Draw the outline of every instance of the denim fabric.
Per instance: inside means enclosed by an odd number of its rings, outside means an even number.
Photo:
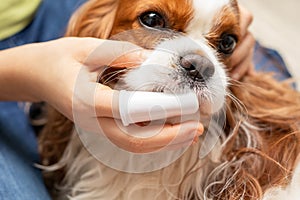
[[[270,72],[274,73],[274,77],[278,80],[284,80],[292,77],[291,76],[291,75],[287,68],[287,67],[283,59],[277,51],[273,49],[267,48],[261,45],[257,42],[256,42],[254,54],[253,60],[254,59],[255,68],[257,71]]]
[[[48,200],[49,198],[42,180],[41,172],[32,165],[37,162],[38,162],[39,158],[37,151],[36,137],[27,121],[26,115],[24,113],[15,102],[0,103],[0,200]]]
[[[36,138],[30,125],[27,117],[16,102],[0,102],[0,200],[46,200],[50,199],[43,182],[40,170],[36,169],[32,164],[39,161]],[[33,21],[25,29],[13,36],[4,40],[0,41],[0,50],[17,46],[29,43],[46,41],[58,38],[63,36],[69,19],[74,10],[86,0],[43,0],[40,5]]]
[[[80,5],[87,0],[42,0],[42,1],[35,15],[34,19],[31,24],[28,25],[25,29],[13,36],[4,40],[0,41],[0,50],[12,47],[18,46],[29,43],[40,42],[56,39],[64,35],[66,28],[68,22],[71,15]]]

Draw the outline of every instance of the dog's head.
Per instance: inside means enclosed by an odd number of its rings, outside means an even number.
[[[223,106],[226,92],[227,81],[224,64],[227,63],[239,40],[239,19],[237,2],[234,0],[177,0],[171,1],[157,0],[145,1],[137,0],[133,1],[125,0],[114,1],[110,0],[91,0],[80,10],[75,18],[76,23],[71,23],[68,35],[84,36],[88,36],[128,41],[138,45],[147,49],[155,49],[152,55],[140,67],[124,71],[117,79],[113,78],[114,81],[119,80],[118,89],[139,90],[162,92],[182,93],[192,89],[198,94],[201,109],[202,113],[210,114],[216,112]],[[112,80],[111,74],[115,75],[110,68],[107,74],[104,74],[102,82],[109,84]]]

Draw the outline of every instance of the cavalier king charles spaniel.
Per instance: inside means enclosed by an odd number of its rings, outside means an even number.
[[[114,69],[108,68],[98,81],[116,89],[152,91],[152,92],[181,93],[191,89],[196,93],[199,99],[201,116],[207,116],[209,122],[205,124],[206,130],[197,143],[189,146],[177,160],[160,169],[139,173],[132,173],[115,169],[104,164],[93,156],[84,146],[73,128],[73,123],[54,110],[50,111],[48,123],[40,136],[40,147],[42,158],[42,164],[46,165],[45,180],[55,199],[90,200],[94,199],[115,200],[137,199],[152,200],[159,199],[163,200],[180,199],[186,200],[219,199],[273,199],[300,199],[295,188],[300,187],[300,167],[297,168],[297,159],[299,152],[300,95],[286,83],[279,83],[270,74],[260,73],[253,75],[247,75],[240,81],[231,80],[226,74],[231,71],[229,64],[231,55],[240,42],[239,9],[237,0],[133,0],[89,0],[72,16],[66,36],[89,37],[128,41],[144,48],[153,50],[153,54],[145,62],[157,64],[143,64],[139,67],[125,70],[120,73]],[[199,156],[203,143],[213,142],[213,147],[203,156]],[[212,122],[219,124],[219,128],[212,128]],[[224,119],[220,125],[218,119]]]

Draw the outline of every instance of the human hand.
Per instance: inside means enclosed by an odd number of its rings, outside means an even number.
[[[132,67],[140,65],[146,57],[147,51],[127,42],[122,42],[102,40],[93,38],[65,38],[45,43],[33,44],[4,51],[0,53],[0,59],[5,66],[10,67],[8,71],[5,83],[10,87],[1,91],[2,99],[11,100],[43,101],[47,102],[71,120],[77,125],[84,129],[95,131],[99,130],[99,124],[108,138],[120,147],[126,150],[134,152],[148,152],[157,150],[166,146],[176,137],[176,143],[173,147],[187,145],[191,141],[197,141],[199,136],[203,131],[203,126],[198,122],[190,121],[172,125],[166,123],[162,128],[159,133],[154,136],[146,138],[139,138],[125,133],[117,124],[115,120],[119,118],[118,113],[118,106],[113,102],[118,91],[113,90],[107,86],[97,83],[97,76],[102,66],[110,64],[117,68]],[[130,53],[122,56],[124,52],[132,51]],[[180,137],[177,136],[180,131]]]
[[[249,31],[248,29],[251,24],[253,20],[253,15],[246,9],[242,6],[240,6],[240,21],[241,35],[241,39],[240,44],[239,44],[231,57],[230,65],[232,70],[230,71],[230,75],[232,79],[236,80],[240,80],[245,74],[253,74],[254,72],[253,54],[254,50],[255,40],[253,36]]]

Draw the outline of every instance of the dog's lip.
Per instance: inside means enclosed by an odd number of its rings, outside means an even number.
[[[212,106],[212,102],[211,102],[207,99],[203,97],[201,93],[200,93],[197,95],[199,104],[199,109],[201,116],[211,116],[209,115],[213,114]]]
[[[199,108],[201,116],[209,116],[213,114],[211,111],[211,109],[203,108],[203,106],[201,107],[200,105],[200,110]]]

